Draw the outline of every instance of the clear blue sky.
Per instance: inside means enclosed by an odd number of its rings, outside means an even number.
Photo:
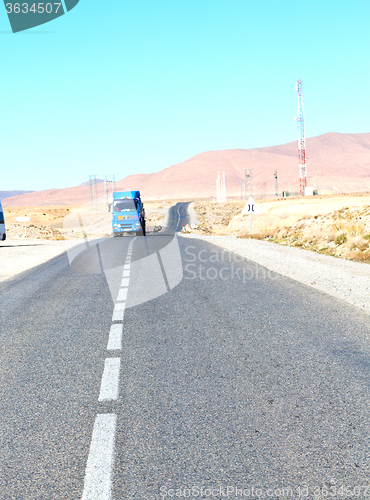
[[[0,89],[1,142],[0,153],[1,177],[0,190],[23,189],[34,190],[72,186],[86,181],[89,175],[117,174],[119,179],[129,174],[154,172],[208,150],[261,147],[286,143],[297,139],[295,81],[302,78],[307,137],[332,132],[353,133],[370,131],[369,81],[370,7],[368,0],[299,2],[288,0],[259,2],[247,0],[99,0],[80,0],[79,4],[67,14],[52,22],[25,32],[12,35],[5,8],[0,6]]]

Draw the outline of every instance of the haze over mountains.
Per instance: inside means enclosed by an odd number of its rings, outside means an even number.
[[[116,190],[140,190],[144,199],[198,198],[215,196],[217,172],[225,171],[227,196],[240,196],[240,183],[244,178],[244,169],[252,169],[252,187],[254,196],[273,196],[275,191],[274,171],[278,171],[278,186],[280,195],[283,190],[299,191],[298,147],[297,140],[283,145],[252,149],[237,149],[221,151],[211,151],[199,154],[181,163],[174,165],[152,174],[136,174],[128,176],[116,183]],[[331,190],[335,193],[370,191],[370,133],[352,134],[327,133],[316,137],[306,139],[306,158],[308,178],[308,186],[321,190]],[[72,188],[41,191],[15,196],[6,199],[3,206],[27,206],[89,203],[89,188],[86,184]],[[97,184],[98,196],[104,196],[104,184]]]
[[[15,190],[13,191],[0,191],[0,202],[7,198],[19,195],[33,192],[33,191]]]

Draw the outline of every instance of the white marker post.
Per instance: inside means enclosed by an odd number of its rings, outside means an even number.
[[[258,214],[260,213],[257,206],[256,205],[252,196],[248,198],[248,200],[242,211],[242,214],[250,214],[250,233],[252,233],[252,214]]]
[[[25,224],[25,237],[27,237],[27,225],[26,227],[27,222],[30,222],[30,217],[17,217],[16,220],[16,222],[24,222]]]

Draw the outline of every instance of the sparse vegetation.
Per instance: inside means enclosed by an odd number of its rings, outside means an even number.
[[[300,219],[298,222],[287,228],[276,228],[273,233],[271,241],[283,244],[300,247],[310,250],[316,251],[320,253],[364,262],[370,262],[370,237],[369,233],[370,225],[370,206],[363,207],[352,207],[339,210],[326,215]]]
[[[324,254],[364,262],[370,262],[370,205],[348,206],[323,215],[310,215],[304,214],[289,225],[283,224],[291,215],[286,211],[287,216],[271,216],[265,213],[259,217],[254,215],[254,230],[252,234],[247,232],[248,222],[247,216],[240,215],[245,202],[239,201],[221,204],[203,202],[194,205],[199,215],[200,222],[213,234],[233,234],[240,238],[246,238],[263,239],[283,245],[288,245],[314,251]],[[267,222],[264,227],[261,222]]]
[[[347,239],[347,235],[345,233],[341,233],[334,239],[334,243],[337,245],[341,245],[345,243],[346,243]]]

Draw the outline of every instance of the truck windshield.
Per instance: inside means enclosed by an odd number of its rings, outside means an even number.
[[[137,204],[136,200],[130,199],[126,199],[122,200],[118,200],[114,202],[114,211],[117,212],[130,212],[137,211]]]

